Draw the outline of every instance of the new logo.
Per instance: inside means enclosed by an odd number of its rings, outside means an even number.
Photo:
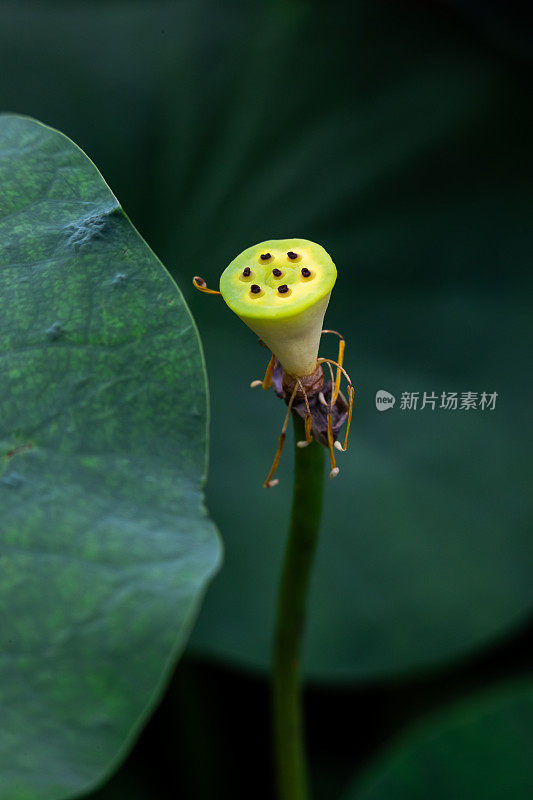
[[[375,401],[376,409],[380,411],[385,411],[392,408],[394,406],[396,399],[393,395],[385,390],[381,389],[376,392]]]

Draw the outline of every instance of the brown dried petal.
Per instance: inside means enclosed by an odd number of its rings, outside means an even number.
[[[323,395],[328,403],[327,407],[319,402],[318,393],[308,397],[309,404],[312,420],[313,437],[327,448],[327,416],[329,409],[329,400],[331,396],[332,388],[331,379],[322,388]],[[332,411],[332,428],[335,441],[347,417],[348,405],[344,395],[340,392]],[[275,394],[287,403],[291,400],[284,391],[282,383],[283,370],[280,363],[276,360],[272,380],[272,384]],[[307,412],[304,400],[294,399],[293,410],[304,420]]]

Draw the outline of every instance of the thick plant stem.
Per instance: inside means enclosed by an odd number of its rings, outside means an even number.
[[[295,462],[293,505],[285,559],[280,583],[274,645],[272,684],[274,750],[276,763],[279,800],[309,800],[301,696],[300,655],[310,574],[318,536],[322,506],[324,471],[324,448],[314,441],[306,448],[297,448],[296,442],[305,439],[304,422],[293,412],[295,440]]]

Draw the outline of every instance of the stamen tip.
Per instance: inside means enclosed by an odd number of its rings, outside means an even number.
[[[328,404],[322,391],[318,393],[319,402],[320,401],[322,405],[327,406],[328,406]]]
[[[345,450],[340,442],[338,440],[334,442],[334,444],[335,448],[342,452],[345,452]]]
[[[310,443],[306,440],[301,440],[296,443],[298,448],[304,448],[308,446],[309,444]]]
[[[278,485],[279,483],[279,479],[272,479],[264,484],[264,488],[272,488]]]
[[[250,383],[250,388],[255,388],[262,385],[263,382],[260,380],[255,380]]]
[[[329,476],[331,480],[332,479],[334,478],[339,474],[340,470],[339,467],[334,467],[330,472]]]

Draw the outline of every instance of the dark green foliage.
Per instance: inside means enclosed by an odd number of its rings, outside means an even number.
[[[448,800],[453,797],[459,800],[529,800],[533,794],[533,773],[531,767],[531,754],[533,746],[533,688],[530,682],[500,687],[438,714],[401,739],[391,751],[381,758],[355,786],[343,796],[343,800],[428,800]]]

